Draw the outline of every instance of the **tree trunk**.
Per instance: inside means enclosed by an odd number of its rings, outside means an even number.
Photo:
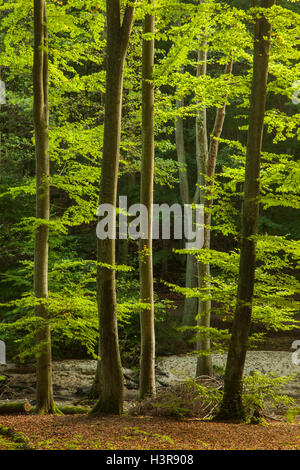
[[[215,171],[219,145],[219,139],[222,133],[225,117],[227,96],[224,96],[224,102],[222,106],[217,109],[214,125],[210,140],[209,151],[207,145],[206,116],[206,111],[204,108],[198,115],[196,124],[197,132],[198,152],[200,163],[200,174],[202,174],[200,185],[203,189],[201,192],[200,203],[204,205],[205,210],[204,215],[204,238],[203,249],[210,249],[211,227],[211,212],[213,204],[212,193],[214,182]],[[206,354],[199,356],[197,361],[196,376],[203,375],[213,375],[213,367],[210,353],[211,344],[210,339],[208,334],[204,334],[197,344],[197,350],[206,352]],[[206,328],[210,328],[211,306],[211,300],[199,300],[198,321],[198,325]],[[210,285],[209,281],[210,273],[210,265],[205,263],[200,262],[198,266],[199,282],[199,286],[205,296],[208,294]],[[198,75],[202,74],[206,74],[207,52],[204,50],[199,50],[199,61],[200,63]],[[230,76],[232,72],[233,61],[231,55],[223,73]]]
[[[186,159],[184,143],[183,118],[179,116],[176,119],[175,130],[177,158],[179,163],[179,177],[180,193],[182,204],[190,204],[190,200],[188,176],[188,170],[186,164]],[[197,263],[194,255],[187,254],[186,259],[186,270],[185,287],[190,289],[198,287],[197,270]],[[197,311],[198,301],[197,297],[185,297],[182,321],[183,325],[191,325],[195,324]],[[183,105],[183,100],[177,100],[176,104],[178,111]]]
[[[155,395],[155,342],[154,319],[153,278],[152,245],[152,219],[154,164],[154,93],[153,76],[154,54],[154,15],[150,13],[146,13],[144,20],[144,34],[152,36],[143,39],[142,80],[142,126],[143,144],[142,159],[140,203],[146,206],[148,215],[148,234],[140,239],[140,301],[149,305],[149,309],[142,309],[140,314],[141,334],[140,382],[139,396],[142,398]],[[153,0],[148,0],[149,6],[153,5]]]
[[[35,306],[35,314],[39,322],[37,329],[37,400],[36,411],[41,414],[54,413],[56,409],[53,398],[52,377],[51,338],[48,320],[48,308],[47,304],[48,292],[48,225],[50,209],[49,170],[49,139],[48,135],[49,121],[48,94],[48,68],[47,33],[46,4],[44,0],[34,0],[34,53],[33,76],[33,90],[34,95],[33,112],[35,136],[36,176],[36,218],[47,223],[41,223],[36,230],[35,237],[34,262],[34,293],[36,298],[40,300],[39,304]]]
[[[208,165],[208,146],[207,131],[206,108],[202,106],[202,108],[198,111],[196,119],[196,151],[199,177],[198,179],[200,194],[197,199],[201,204],[205,205],[205,188]],[[213,372],[212,362],[210,353],[210,341],[209,336],[202,333],[197,343],[197,351],[206,353],[197,358],[196,376],[205,375],[211,376]],[[199,298],[198,305],[197,325],[203,327],[210,327],[210,317],[211,301]],[[208,280],[210,273],[210,265],[206,263],[197,262],[198,281],[200,292],[205,295],[208,287]],[[202,44],[198,52],[198,60],[197,77],[205,76],[207,71],[207,43],[205,40]],[[210,230],[205,222],[204,233],[204,241],[203,248],[209,249],[210,245]],[[204,215],[207,219],[207,214]]]
[[[122,23],[121,19],[121,9],[119,0],[107,0],[106,4],[107,10],[107,34],[106,87],[104,133],[102,164],[99,203],[106,204],[116,207],[117,185],[119,160],[122,102],[124,64],[133,22],[134,7],[128,5],[125,9]],[[97,293],[100,329],[100,353],[102,365],[102,391],[100,399],[94,408],[94,412],[111,413],[121,414],[123,410],[123,378],[118,339],[115,271],[113,267],[115,263],[115,239],[107,238],[103,240],[98,239],[97,244],[98,269],[97,274]]]
[[[252,87],[250,105],[250,111],[247,148],[244,198],[242,218],[242,228],[239,275],[237,299],[232,332],[225,373],[224,396],[220,412],[218,418],[244,420],[245,414],[242,401],[242,381],[247,348],[248,337],[251,323],[252,303],[255,278],[256,250],[256,241],[259,211],[259,187],[260,159],[262,144],[268,72],[271,24],[263,14],[256,19],[255,30]],[[268,8],[275,4],[275,0],[262,0],[253,4],[263,8]]]
[[[184,141],[184,134],[183,119],[181,116],[177,116],[175,126],[176,149],[177,153],[177,157],[179,165],[179,182],[181,199],[183,204],[187,204],[190,202],[189,189],[188,176],[186,164],[186,159]],[[183,100],[176,100],[176,105],[178,111],[184,104]]]
[[[194,255],[188,254],[186,256],[186,265],[185,284],[185,288],[193,289],[198,287],[197,263]],[[185,297],[183,315],[182,321],[183,325],[190,326],[194,325],[196,321],[196,318],[198,306],[198,297]],[[184,335],[188,338],[189,334]]]
[[[1,126],[0,129],[0,182],[1,180],[1,175],[2,173],[1,168],[2,152],[2,137]],[[0,114],[1,112],[1,103],[0,105]],[[1,76],[0,78],[1,80]]]
[[[4,415],[22,413],[29,413],[32,407],[31,407],[30,403],[26,400],[18,402],[16,402],[0,403],[0,415]]]

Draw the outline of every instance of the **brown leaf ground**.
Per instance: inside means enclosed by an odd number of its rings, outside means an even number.
[[[38,450],[161,450],[296,450],[300,450],[300,433],[299,424],[293,424],[270,421],[269,426],[212,422],[195,419],[178,420],[169,418],[157,417],[106,416],[95,418],[81,415],[65,416],[50,416],[18,415],[16,416],[0,416],[0,425],[12,428],[16,431],[24,433],[30,440],[31,445]],[[0,439],[0,450],[13,449],[4,439]]]

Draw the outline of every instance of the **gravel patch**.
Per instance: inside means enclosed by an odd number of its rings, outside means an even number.
[[[245,374],[249,374],[256,371],[266,374],[271,372],[280,377],[296,374],[295,379],[286,386],[284,392],[296,398],[300,398],[300,365],[293,364],[292,359],[292,352],[286,351],[248,351],[246,358],[245,369]],[[171,356],[164,358],[160,358],[159,363],[159,367],[168,375],[166,379],[169,383],[179,383],[195,377],[197,358],[192,355],[183,355],[181,356]],[[218,367],[224,369],[226,364],[227,354],[213,354],[213,364]]]
[[[63,360],[53,362],[53,387],[56,401],[72,400],[77,396],[80,389],[87,389],[92,385],[97,365],[96,360]],[[286,385],[284,392],[300,400],[300,366],[292,363],[292,352],[286,351],[249,351],[247,354],[245,370],[246,375],[256,370],[265,374],[272,372],[278,376],[288,376],[296,373],[295,379]],[[162,387],[180,383],[195,377],[197,357],[190,355],[174,355],[166,357],[158,358],[156,372],[157,386]],[[34,365],[26,366],[21,370],[11,363],[0,367],[0,373],[10,375],[9,387],[4,386],[0,391],[0,400],[14,399],[35,398],[35,386],[36,379]],[[138,384],[134,372],[128,369],[123,369],[126,379],[126,400],[136,400]],[[215,372],[221,376],[226,363],[227,354],[213,354],[213,364],[218,368]]]

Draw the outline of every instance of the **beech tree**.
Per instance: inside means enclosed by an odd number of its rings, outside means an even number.
[[[176,125],[175,129],[177,157],[180,165],[179,172],[179,178],[181,199],[184,204],[192,203],[197,204],[201,203],[205,207],[204,216],[204,236],[203,249],[210,250],[210,235],[211,215],[213,203],[213,192],[215,171],[219,147],[219,140],[222,134],[228,97],[226,91],[221,98],[223,102],[217,107],[212,131],[209,133],[207,122],[207,112],[206,107],[200,99],[197,103],[197,110],[195,122],[196,146],[196,157],[197,177],[194,194],[190,197],[189,179],[187,169],[187,161],[185,152],[183,118],[179,115],[176,120]],[[197,324],[200,333],[197,342],[197,350],[205,353],[198,357],[196,375],[213,375],[213,370],[210,352],[210,337],[204,331],[210,327],[210,321],[211,305],[209,288],[210,266],[207,262],[198,261],[195,253],[188,253],[186,267],[186,288],[194,289],[196,297],[186,297],[184,305],[183,324],[188,325],[194,325],[197,317]],[[203,8],[203,23],[200,29],[200,35],[202,39],[197,52],[197,68],[196,75],[198,80],[205,79],[207,75],[207,56],[210,45],[207,39],[212,34],[207,26],[210,22],[212,14],[209,10],[212,6],[210,2],[199,0],[199,8]],[[232,72],[233,60],[231,52],[226,54],[227,61],[222,78],[227,81]],[[177,109],[184,108],[184,100],[177,100]],[[199,299],[199,291],[201,296]]]
[[[186,168],[186,156],[184,138],[184,121],[182,116],[178,115],[176,119],[175,127],[176,147],[177,158],[179,163],[179,183],[181,200],[183,205],[193,203],[195,204],[199,202],[200,171],[198,171],[198,180],[193,196],[189,195],[191,191]],[[186,265],[185,288],[198,288],[197,262],[193,254],[186,254]],[[195,297],[186,297],[184,302],[183,321],[183,325],[191,325],[195,323],[198,307],[198,299]],[[176,104],[178,110],[184,106],[184,99],[177,99]],[[197,166],[199,169],[199,160],[196,156],[197,162]]]
[[[38,320],[37,339],[37,400],[36,411],[41,414],[54,413],[56,409],[53,398],[52,375],[51,340],[50,327],[48,321],[48,310],[47,306],[48,290],[48,224],[50,216],[50,197],[49,178],[50,174],[49,163],[49,117],[48,94],[48,59],[46,2],[42,0],[34,0],[34,53],[33,76],[33,91],[34,95],[33,108],[35,139],[36,179],[36,216],[38,225],[35,234],[34,263],[34,294],[38,302],[35,306],[35,314]]]
[[[151,11],[145,13],[143,33],[142,84],[142,160],[141,179],[140,202],[147,208],[148,218],[148,222],[147,226],[148,234],[143,235],[140,240],[140,298],[142,303],[147,303],[149,308],[143,308],[140,315],[141,331],[140,385],[140,399],[147,395],[155,395],[155,343],[154,320],[153,277],[152,246],[152,219],[153,189],[154,165],[154,93],[153,74],[154,52],[154,15]],[[153,6],[152,0],[148,0],[146,5]]]
[[[266,15],[266,10],[275,4],[275,0],[254,0],[253,7],[260,7],[256,18],[254,42],[253,72],[246,159],[245,182],[242,221],[242,226],[240,258],[238,288],[235,312],[225,374],[224,395],[219,417],[230,419],[245,419],[242,400],[242,382],[249,332],[251,323],[252,305],[255,277],[256,255],[256,240],[258,227],[259,207],[259,186],[260,166],[264,121],[270,45],[271,25]]]
[[[211,237],[211,214],[213,203],[213,192],[215,172],[219,146],[219,140],[222,133],[225,117],[227,102],[227,96],[224,96],[224,102],[216,111],[215,119],[213,129],[210,135],[209,146],[208,145],[207,133],[206,108],[202,109],[197,117],[196,122],[197,153],[201,164],[200,168],[202,193],[200,201],[204,206],[204,233],[203,248],[209,250],[211,245],[210,241]],[[210,267],[209,263],[198,261],[199,288],[206,300],[199,298],[198,315],[198,326],[205,328],[210,328],[211,306],[211,301],[206,298],[209,297],[209,287]],[[199,356],[197,361],[196,376],[203,375],[213,375],[213,369],[210,351],[210,340],[209,336],[204,334],[198,341],[197,350],[207,353]],[[207,51],[203,50],[199,52],[199,58],[202,62],[199,74],[206,74],[207,58]],[[225,76],[230,77],[232,72],[233,62],[231,54],[223,72]]]
[[[106,0],[107,37],[106,78],[104,133],[99,202],[101,204],[109,204],[116,208],[121,124],[122,102],[124,67],[134,16],[134,1],[127,2],[122,20],[120,0]],[[103,412],[121,414],[123,409],[123,377],[119,347],[117,323],[117,311],[115,273],[115,239],[107,238],[103,240],[97,239],[97,258],[98,262],[97,277],[97,296],[100,330],[100,348],[102,379],[102,386],[101,395],[94,409],[95,412]]]
[[[199,152],[196,153],[197,180],[193,195],[190,186],[187,170],[187,161],[185,148],[184,129],[184,119],[180,112],[184,105],[184,98],[177,98],[176,103],[176,107],[179,112],[175,122],[175,137],[177,158],[179,165],[179,185],[181,201],[183,205],[190,204],[197,204],[200,200],[200,192],[199,190],[201,181]],[[198,288],[197,262],[193,254],[187,254],[186,259],[185,288]],[[194,324],[198,309],[198,299],[195,297],[185,297],[183,315],[183,325],[190,325]],[[202,69],[198,67],[197,73]],[[181,72],[183,72],[184,68],[182,65]],[[180,7],[180,0],[178,0],[178,4]],[[179,21],[179,26],[181,25],[181,21]]]

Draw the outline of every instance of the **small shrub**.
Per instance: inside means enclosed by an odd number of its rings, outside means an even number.
[[[300,409],[299,407],[297,408],[292,408],[287,411],[286,418],[289,423],[294,423],[295,419],[296,418],[300,416]]]
[[[244,388],[243,393],[243,402],[246,414],[249,420],[255,421],[256,417],[259,421],[259,416],[262,411],[269,407],[276,408],[279,406],[289,406],[295,403],[292,398],[282,394],[282,387],[294,378],[294,376],[280,377],[275,376],[273,373],[267,374],[263,374],[259,372],[255,372],[245,377],[243,383]]]
[[[130,414],[146,414],[154,416],[167,416],[176,417],[181,419],[194,416],[202,419],[211,417],[215,409],[220,403],[222,395],[220,388],[223,385],[215,379],[202,378],[200,377],[194,380],[190,380],[181,384],[170,387],[166,390],[160,391],[156,398],[146,398],[139,404],[130,410]]]
[[[203,419],[211,419],[217,414],[223,398],[223,382],[219,379],[204,376],[168,388],[167,390],[159,391],[157,398],[147,398],[130,410],[130,414],[138,415],[142,414],[156,416],[171,416],[179,418],[196,417]],[[285,377],[276,377],[273,373],[266,375],[256,372],[245,377],[243,383],[243,403],[246,416],[249,423],[259,422],[261,425],[265,422],[262,417],[263,412],[269,407],[289,406],[295,403],[293,399],[281,393],[281,390],[284,385],[293,379],[293,376]]]

